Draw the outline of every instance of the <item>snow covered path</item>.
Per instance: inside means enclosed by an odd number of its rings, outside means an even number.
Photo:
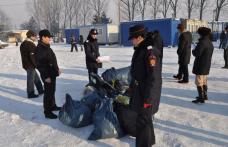
[[[209,77],[209,101],[202,105],[191,104],[191,100],[197,95],[196,88],[194,84],[194,75],[190,74],[190,84],[181,85],[171,78],[176,73],[178,68],[177,61],[176,48],[165,48],[164,53],[163,78],[163,86],[161,102],[159,113],[156,114],[154,122],[157,142],[156,147],[205,147],[228,146],[228,70],[220,68],[223,66],[223,50],[215,49],[213,57],[212,68]],[[90,146],[108,147],[112,146],[119,147],[123,147],[134,146],[134,138],[127,136],[120,139],[108,139],[96,141],[88,141],[87,138],[91,132],[93,127],[92,125],[84,128],[76,129],[65,126],[58,120],[49,120],[44,118],[42,106],[42,97],[30,100],[26,98],[26,72],[22,69],[19,48],[12,46],[0,51],[0,144],[1,147],[44,147],[48,146],[53,147],[92,147]],[[65,93],[70,93],[74,99],[80,99],[84,87],[87,82],[87,71],[85,68],[85,61],[84,52],[75,53],[77,52],[70,53],[70,47],[67,45],[52,45],[57,57],[60,66],[63,70],[63,74],[58,78],[56,96],[58,105],[63,105]],[[111,56],[112,62],[104,64],[103,69],[99,70],[100,73],[113,66],[117,68],[129,66],[131,58],[133,52],[132,48],[108,47],[101,47],[100,51],[101,55],[107,55]],[[189,72],[192,68],[192,63],[189,67]],[[191,63],[195,60],[192,56]]]

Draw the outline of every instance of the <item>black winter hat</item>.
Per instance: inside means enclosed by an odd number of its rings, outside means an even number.
[[[91,29],[89,33],[92,35],[98,35],[98,33],[97,29]]]
[[[43,36],[51,38],[52,37],[54,36],[50,34],[52,33],[48,32],[50,31],[46,29],[42,30],[39,32],[39,34],[40,40]]]
[[[36,36],[37,35],[34,31],[30,30],[26,33],[27,38],[28,37],[29,38],[33,36]]]
[[[211,29],[210,29],[206,27],[200,27],[197,32],[198,32],[199,35],[203,37],[205,36],[209,36],[211,33]]]
[[[145,37],[147,33],[147,31],[146,27],[142,24],[138,24],[136,25],[135,25],[129,28],[129,36],[128,40],[131,40],[132,38],[140,36]]]

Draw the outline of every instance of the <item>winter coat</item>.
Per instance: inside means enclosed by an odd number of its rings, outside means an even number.
[[[49,47],[51,46],[44,43],[41,41],[39,41],[39,42],[36,49],[35,55],[37,67],[38,71],[39,70],[42,79],[52,78],[52,77],[54,78],[58,76],[59,76],[59,68],[57,62],[57,60],[55,54],[51,48]]]
[[[79,44],[82,45],[83,45],[84,40],[82,35],[81,37],[80,35],[79,40]]]
[[[34,54],[35,52],[36,46],[33,42],[32,40],[28,39],[26,39],[20,46],[20,50],[22,62],[22,66],[25,70],[30,69],[35,69],[36,66]]]
[[[214,48],[214,47],[209,37],[207,36],[208,37],[204,37],[200,39],[196,47],[192,52],[193,56],[195,56],[195,59],[193,69],[193,73],[197,75],[208,75],[210,70],[211,64],[211,60]]]
[[[181,65],[188,65],[190,63],[191,51],[192,36],[190,32],[186,31],[188,32],[185,32],[181,33],[179,37],[178,48],[177,52],[178,56],[178,63]]]
[[[135,49],[132,60],[130,74],[131,72],[132,80],[130,85],[130,89],[132,89],[132,91],[130,103],[130,107],[134,110],[138,112],[139,112],[142,107],[143,109],[143,104],[145,103],[152,104],[152,112],[153,114],[157,112],[159,107],[161,92],[161,86],[162,82],[161,75],[161,61],[160,56],[161,58],[161,53],[158,49],[154,48],[149,48],[152,46],[147,46],[147,44],[144,40],[143,42],[141,42],[139,46],[134,48]]]
[[[97,40],[95,40],[89,35],[87,39],[84,44],[86,59],[86,63],[87,69],[100,68],[102,67],[102,64],[101,63],[97,63],[96,59],[100,56],[98,42],[97,44]]]

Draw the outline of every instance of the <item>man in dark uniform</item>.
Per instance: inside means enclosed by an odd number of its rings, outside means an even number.
[[[88,71],[89,79],[89,83],[91,83],[91,78],[90,74],[92,73],[96,73],[97,75],[98,71],[99,70],[97,69],[102,67],[102,64],[98,58],[100,56],[98,43],[97,42],[97,35],[98,33],[96,29],[91,29],[87,38],[87,39],[84,44],[86,59],[86,64]]]
[[[79,38],[79,44],[81,48],[81,51],[83,51],[83,49],[84,39],[82,35],[80,35]]]
[[[177,54],[178,54],[178,61],[179,67],[178,74],[173,76],[174,78],[179,80],[178,83],[188,83],[189,81],[189,77],[188,64],[190,63],[191,51],[192,36],[190,32],[185,30],[185,28],[183,24],[179,24],[177,28],[179,30],[180,34],[179,38]]]
[[[225,63],[224,67],[221,68],[225,68],[228,69],[228,26],[226,26],[225,31],[225,35],[222,42],[222,49],[224,49],[224,59]]]
[[[36,39],[36,33],[31,30],[29,30],[26,34],[27,37],[25,41],[21,44],[20,49],[21,57],[22,61],[22,65],[25,70],[26,70],[27,74],[27,94],[28,98],[35,98],[44,93],[42,84],[40,79],[35,69],[36,67],[34,52],[35,53],[36,46],[34,43],[34,42]],[[39,94],[40,95],[36,95],[34,91],[34,83],[36,87]]]
[[[74,47],[77,53],[78,51],[76,39],[72,34],[71,41],[71,52],[73,52]]]
[[[55,54],[51,48],[50,47],[50,39],[52,36],[48,30],[41,30],[39,33],[40,41],[39,39],[38,45],[36,49],[35,55],[37,63],[37,68],[39,71],[41,75],[42,80],[44,84],[44,97],[43,101],[44,113],[46,118],[55,119],[57,118],[57,114],[56,116],[52,111],[56,111],[60,110],[60,107],[57,107],[56,104],[55,99],[56,81],[56,77],[60,75],[61,73],[58,66],[57,61]]]
[[[153,44],[152,40],[146,38],[146,34],[147,32],[145,27],[141,24],[133,26],[129,30],[129,40],[132,40],[134,47],[134,52],[131,65],[131,69],[130,74],[131,72],[132,80],[130,86],[131,91],[130,108],[138,113],[136,124],[136,147],[151,147],[155,142],[155,137],[152,119],[152,115],[154,115],[158,110],[159,105],[160,101],[162,80],[161,77],[161,51],[153,46],[151,45]]]

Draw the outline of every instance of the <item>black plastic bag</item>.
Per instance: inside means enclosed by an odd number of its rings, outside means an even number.
[[[99,102],[103,99],[101,98],[105,98],[103,97],[105,96],[100,93],[96,91],[92,92],[92,93],[88,95],[83,97],[81,100],[82,104],[83,103],[90,108],[90,109],[93,113],[95,111],[95,107],[99,104],[101,103]]]
[[[90,125],[92,122],[92,113],[89,107],[87,106],[83,103],[82,102],[73,100],[71,96],[68,94],[66,94],[66,101],[59,113],[59,120],[64,124],[68,126],[69,126],[73,127],[78,128]]]
[[[103,73],[102,72],[102,77],[105,81],[110,82],[116,81],[117,80],[123,85],[129,85],[131,80],[130,70],[130,66],[128,67],[117,69],[116,70],[113,66],[112,68],[107,70]]]
[[[113,111],[113,100],[111,99],[106,99],[108,98],[101,100],[101,103],[95,112],[93,117],[94,125],[94,129],[88,139],[91,140],[95,140],[109,138],[120,138],[124,136],[124,133],[121,128],[118,120],[116,115]]]
[[[121,105],[123,104],[117,104],[116,102],[115,111],[116,113],[120,124],[122,129],[123,129],[124,132],[131,136],[136,137],[136,122],[138,114],[138,113],[133,110],[130,109],[129,106]]]

